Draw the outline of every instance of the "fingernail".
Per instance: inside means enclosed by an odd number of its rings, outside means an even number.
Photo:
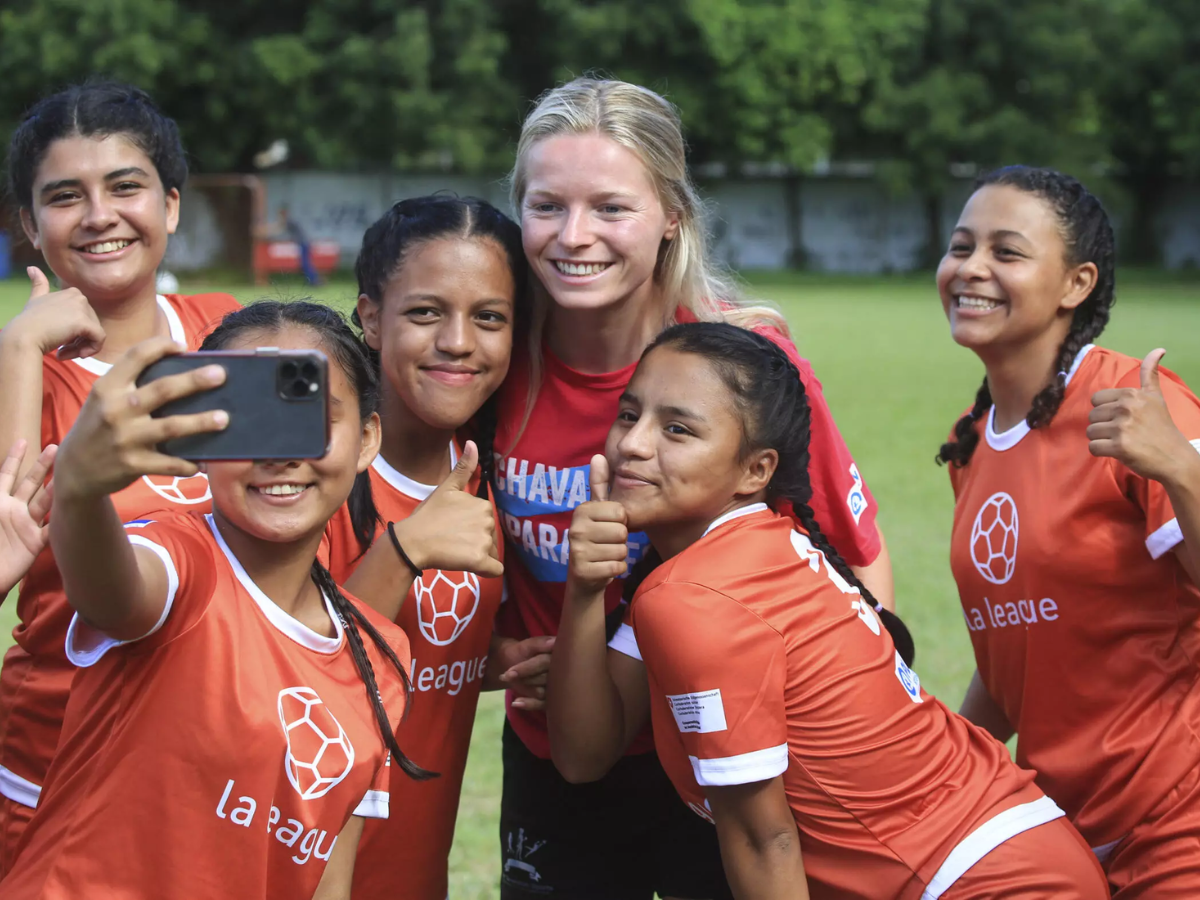
[[[215,365],[204,367],[201,374],[204,380],[214,384],[222,382],[225,376],[225,371],[222,366]]]
[[[227,412],[222,410],[218,410],[213,413],[213,422],[218,428],[223,429],[228,425],[229,420],[229,416]]]

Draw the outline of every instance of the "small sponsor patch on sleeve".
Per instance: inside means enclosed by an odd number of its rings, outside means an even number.
[[[856,465],[852,463],[849,468],[849,472],[853,480],[853,485],[847,496],[847,503],[857,526],[860,522],[861,516],[868,505],[861,476]]]
[[[904,661],[897,650],[895,656],[895,673],[906,693],[915,704],[923,702],[919,677]]]
[[[720,689],[707,691],[667,696],[674,718],[681,733],[709,733],[727,730],[727,726]]]

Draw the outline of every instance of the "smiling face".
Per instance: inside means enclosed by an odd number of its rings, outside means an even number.
[[[1057,215],[1049,203],[1038,196],[1009,185],[988,185],[975,192],[966,204],[937,273],[937,286],[955,341],[982,354],[1007,350],[1041,340],[1057,347],[1069,331],[1073,310],[1087,298],[1096,280],[1096,267],[1092,262],[1075,266],[1067,265],[1067,249]]]
[[[526,190],[522,200],[521,219],[524,248],[531,266],[557,305],[570,309],[601,309],[624,301],[647,302],[653,298],[655,270],[662,241],[673,239],[678,231],[678,216],[665,210],[647,168],[635,153],[608,137],[593,133],[560,135],[543,139],[528,149],[524,163]]]
[[[698,539],[713,520],[729,510],[762,499],[778,461],[775,450],[754,450],[743,455],[743,423],[723,380],[705,358],[659,346],[643,358],[620,401],[618,416],[609,433],[605,451],[611,474],[611,499],[621,503],[627,511],[630,529],[645,530],[664,559]]]
[[[280,331],[247,331],[228,343],[227,350],[245,350],[266,345],[283,349],[322,349],[330,358],[328,373],[330,440],[328,453],[320,459],[267,462],[239,461],[211,462],[206,465],[215,512],[221,521],[249,538],[274,543],[289,543],[318,537],[334,513],[348,497],[357,473],[365,470],[375,456],[379,445],[379,418],[374,413],[365,421],[361,418],[358,397],[345,372],[311,329],[290,326]]]
[[[174,189],[166,193],[154,165],[147,155],[123,135],[102,137],[65,137],[51,143],[34,176],[32,208],[20,212],[26,234],[64,285],[78,288],[93,304],[106,305],[124,300],[140,291],[152,289],[156,273],[166,251],[167,241],[178,225],[179,193]]]
[[[380,304],[363,295],[357,306],[368,346],[380,351],[385,389],[421,420],[435,429],[455,430],[470,419],[502,382],[508,370],[512,347],[516,284],[506,254],[497,243],[489,239],[447,237],[419,244],[406,254],[399,269],[387,283]]]

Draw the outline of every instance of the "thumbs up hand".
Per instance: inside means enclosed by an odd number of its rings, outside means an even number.
[[[485,577],[496,577],[503,574],[497,540],[495,517],[491,502],[475,496],[467,490],[478,465],[478,451],[474,442],[468,440],[456,464],[444,481],[401,522],[394,523],[397,536],[409,557],[417,567],[470,572]]]
[[[1142,363],[1139,388],[1118,388],[1102,390],[1094,394],[1087,432],[1090,453],[1098,457],[1113,457],[1140,476],[1162,482],[1173,480],[1181,470],[1183,463],[1192,461],[1188,455],[1197,452],[1179,430],[1172,419],[1161,390],[1158,367],[1166,351],[1160,348],[1151,352]]]
[[[576,508],[569,531],[569,560],[568,581],[589,595],[601,592],[615,578],[626,573],[628,529],[625,509],[619,503],[608,500],[610,479],[609,468],[606,458],[598,454],[591,459],[590,478],[592,500]]]
[[[27,272],[31,282],[30,297],[25,307],[4,329],[6,337],[36,349],[41,355],[57,349],[59,359],[82,358],[93,356],[103,345],[105,332],[86,297],[75,287],[52,293],[46,274],[36,267],[28,267]]]

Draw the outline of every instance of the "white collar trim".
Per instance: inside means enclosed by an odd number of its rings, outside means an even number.
[[[985,432],[985,437],[989,446],[994,450],[1003,451],[1010,449],[1018,444],[1031,430],[1025,418],[1004,432],[997,432],[994,425],[995,409],[994,405],[990,408],[987,418]],[[1094,348],[1095,344],[1088,344],[1080,350],[1066,375],[1064,387],[1070,383],[1087,354]]]
[[[329,637],[315,632],[284,611],[266,595],[253,581],[228,546],[215,524],[211,512],[205,518],[218,545],[231,567],[237,579],[254,600],[271,625],[287,637],[304,647],[325,654],[335,653],[341,648],[344,634],[340,619],[328,596],[322,595],[328,613],[335,629],[335,636]]]
[[[769,509],[766,503],[760,502],[732,510],[715,519],[707,528],[702,536],[705,536],[718,527],[732,520]]]
[[[437,486],[418,482],[401,473],[386,461],[381,454],[377,454],[372,463],[372,467],[389,485],[400,493],[411,498],[421,501],[427,499]],[[451,468],[457,465],[458,459],[456,448],[452,440],[449,447]]]
[[[177,312],[165,296],[157,293],[156,298],[158,306],[163,312],[168,322],[170,335],[175,342],[182,344],[187,344],[188,340],[183,324]],[[113,365],[91,358],[76,358],[72,361],[87,371],[98,376],[102,376],[110,370]]]

